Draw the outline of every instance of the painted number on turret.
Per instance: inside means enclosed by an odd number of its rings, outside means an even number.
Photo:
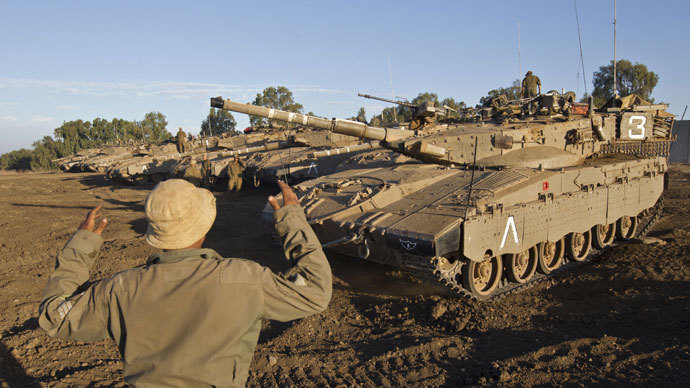
[[[509,231],[512,230],[512,236],[515,243],[515,244],[519,244],[519,240],[518,237],[515,223],[514,218],[513,216],[509,216],[508,220],[507,220],[500,247],[500,250],[504,248]]]
[[[645,139],[645,129],[644,125],[646,124],[646,116],[639,116],[635,115],[630,117],[629,122],[628,135],[630,139]]]
[[[628,113],[624,113],[621,120],[620,136],[621,140],[643,140],[647,138],[648,132],[646,126],[649,121],[650,123],[650,115],[645,114],[630,112]]]

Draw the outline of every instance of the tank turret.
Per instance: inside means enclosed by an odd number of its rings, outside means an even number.
[[[589,156],[609,149],[611,144],[625,142],[629,149],[650,148],[650,144],[660,140],[665,143],[658,148],[663,148],[668,142],[668,123],[655,119],[657,112],[666,108],[662,105],[639,106],[624,114],[609,112],[591,114],[586,110],[579,111],[585,114],[554,114],[546,116],[532,116],[525,120],[518,119],[481,121],[459,125],[452,123],[435,122],[431,125],[422,126],[415,130],[369,126],[364,123],[335,118],[329,119],[234,102],[217,97],[211,100],[212,106],[232,111],[325,129],[334,132],[367,139],[380,141],[383,147],[426,162],[447,165],[476,165],[484,167],[500,167],[561,168],[579,165]],[[543,96],[543,105],[549,111],[561,106],[555,96]],[[623,120],[622,129],[617,127],[619,116]]]

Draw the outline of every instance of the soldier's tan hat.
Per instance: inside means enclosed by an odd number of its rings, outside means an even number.
[[[178,249],[188,247],[197,241],[209,231],[216,217],[216,208],[215,197],[206,189],[198,188],[188,181],[177,179],[160,182],[148,195],[145,204],[145,214],[148,221],[148,229],[146,235],[146,242],[154,247],[162,249]]]

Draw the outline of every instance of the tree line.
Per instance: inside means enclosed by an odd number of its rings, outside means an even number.
[[[54,137],[46,136],[33,144],[33,150],[21,149],[0,155],[0,169],[50,169],[55,167],[51,160],[72,155],[84,149],[115,144],[126,144],[135,142],[159,143],[172,137],[166,128],[168,124],[164,115],[159,112],[149,112],[142,121],[129,121],[116,118],[111,121],[99,118],[89,121],[77,120],[66,122],[54,130]],[[619,95],[637,94],[643,99],[653,102],[651,94],[659,79],[657,74],[647,69],[646,65],[622,59],[617,62],[617,82]],[[303,105],[295,101],[293,93],[286,86],[268,87],[256,95],[252,104],[303,114]],[[379,126],[412,121],[413,109],[402,105],[384,108],[379,114],[373,115],[368,121],[364,107],[359,108],[357,114],[349,119]],[[218,135],[223,133],[236,134],[236,121],[230,112],[221,109],[211,108],[206,118],[201,122],[199,135],[203,136]],[[613,61],[594,72],[592,96],[596,107],[602,107],[613,95]],[[432,102],[437,106],[445,106],[457,111],[467,108],[466,104],[451,97],[440,100],[436,93],[422,92],[408,103],[417,106],[427,102]],[[509,101],[520,98],[521,80],[515,80],[511,85],[490,90],[479,101],[479,105],[487,105],[496,97],[505,94]],[[287,126],[277,121],[250,115],[250,124],[254,127],[262,127]],[[586,101],[589,96],[585,94],[580,101]]]
[[[18,170],[27,169],[36,170],[55,169],[56,167],[52,160],[73,155],[84,149],[99,147],[107,145],[127,144],[144,142],[149,143],[159,143],[173,137],[166,129],[167,125],[166,117],[161,112],[150,112],[140,121],[132,121],[116,118],[110,121],[100,118],[96,118],[92,121],[76,120],[64,122],[60,127],[54,129],[54,137],[46,136],[32,144],[32,149],[20,149],[0,155],[0,169],[14,169]]]

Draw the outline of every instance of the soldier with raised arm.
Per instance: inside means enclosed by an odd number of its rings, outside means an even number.
[[[289,321],[324,311],[333,292],[331,270],[318,240],[307,221],[295,194],[284,182],[279,183],[283,198],[282,207],[272,195],[267,201],[274,210],[275,230],[282,239],[285,256],[294,264],[287,274],[279,275],[253,261],[223,258],[213,250],[201,248],[207,233],[214,222],[216,214],[215,197],[208,191],[183,180],[174,179],[159,183],[146,197],[145,212],[148,223],[146,242],[163,251],[148,260],[145,266],[124,271],[89,285],[89,271],[98,256],[107,219],[100,217],[101,206],[94,208],[58,255],[56,269],[50,277],[39,307],[39,324],[50,336],[74,341],[96,341],[111,337],[118,347],[124,363],[124,381],[134,386],[149,387],[233,387],[245,385],[252,356],[258,340],[262,319]]]

